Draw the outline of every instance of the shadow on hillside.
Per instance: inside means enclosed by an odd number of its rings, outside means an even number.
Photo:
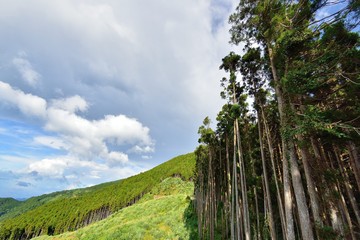
[[[187,208],[185,209],[183,217],[185,226],[189,233],[189,239],[191,240],[195,240],[199,239],[198,236],[198,223],[196,214],[193,201],[188,196],[188,201],[189,203]]]

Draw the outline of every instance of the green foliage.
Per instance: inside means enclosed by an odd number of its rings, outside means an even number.
[[[66,198],[72,198],[89,191],[92,191],[92,189],[109,184],[107,183],[89,188],[70,190],[65,191],[61,191],[34,197],[30,198],[25,201],[19,202],[11,208],[9,208],[7,212],[5,214],[1,215],[0,216],[0,222],[9,219],[13,218],[21,214],[31,210],[51,201],[57,201]]]
[[[139,202],[129,207],[123,209],[106,219],[86,227],[73,232],[65,233],[55,237],[44,236],[35,239],[39,240],[56,239],[136,239],[196,239],[197,223],[190,199],[194,189],[193,183],[184,181],[179,178],[168,178],[158,184]]]
[[[337,202],[343,196],[337,185],[343,186],[345,181],[356,190],[358,175],[355,167],[345,161],[336,165],[336,160],[342,158],[344,152],[353,152],[353,156],[357,159],[359,142],[360,117],[360,37],[358,33],[352,32],[359,23],[359,1],[327,1],[323,0],[305,1],[282,1],[240,0],[235,12],[229,18],[231,38],[231,43],[243,46],[244,55],[240,56],[233,52],[223,58],[220,68],[231,74],[221,80],[222,91],[220,96],[228,101],[217,116],[216,143],[208,141],[206,146],[200,146],[196,152],[197,159],[195,189],[200,227],[205,239],[208,233],[213,240],[213,223],[223,234],[223,240],[227,235],[237,240],[236,233],[239,224],[233,216],[238,214],[234,209],[240,209],[243,226],[241,239],[250,236],[246,211],[248,209],[253,213],[250,219],[254,234],[249,239],[260,233],[262,239],[272,238],[277,239],[299,237],[312,240],[314,220],[322,218],[328,222],[331,217],[326,206],[318,207],[314,199],[319,198],[324,203],[328,201]],[[297,202],[298,220],[297,230],[292,227],[294,223],[291,219],[291,204],[282,205],[280,197],[271,203],[275,211],[258,203],[273,198],[277,190],[279,197],[292,187]],[[238,195],[234,186],[241,187],[242,193],[247,192],[250,204],[248,208],[244,193],[239,207],[233,206]],[[215,209],[223,213],[222,219],[226,224],[216,224],[212,208],[213,199],[217,199]],[[320,239],[334,239],[332,230],[325,228],[316,233]],[[319,20],[319,12],[330,6],[338,10],[334,14]],[[244,98],[248,93],[254,100],[255,116],[251,114]],[[289,165],[279,159],[283,156],[290,160],[292,184],[283,167]],[[312,209],[322,209],[320,214],[313,210],[313,220],[308,215],[306,201],[309,196]],[[271,194],[267,192],[266,175],[270,176],[270,186]],[[341,175],[341,166],[351,176],[347,179]],[[282,213],[276,210],[283,210],[289,219],[286,223],[282,219]],[[235,161],[239,161],[234,171],[229,168]],[[292,170],[297,168],[295,161],[300,165],[299,174]],[[283,182],[283,187],[273,187],[276,182]],[[282,221],[284,231],[274,223]],[[275,181],[282,172],[285,180]],[[339,152],[339,146],[343,146],[349,150]],[[272,159],[272,164],[265,165],[268,159]],[[274,98],[270,99],[268,93],[274,93]],[[237,126],[232,123],[234,119],[238,119]],[[243,168],[246,176],[241,178]],[[358,225],[351,230],[358,231]],[[240,172],[240,182],[236,179]],[[304,191],[301,185],[306,183]],[[259,135],[259,141],[254,140]],[[264,160],[261,165],[259,159]],[[238,74],[243,75],[237,79]]]
[[[126,179],[99,185],[85,189],[55,193],[51,196],[45,195],[40,198],[31,199],[27,201],[44,200],[43,203],[26,211],[15,217],[6,219],[0,223],[0,239],[17,239],[23,236],[29,238],[46,234],[57,234],[82,227],[92,222],[100,220],[108,215],[121,209],[136,201],[151,190],[155,185],[164,179],[173,176],[180,176],[186,180],[192,179],[195,165],[195,157],[193,153],[179,156],[152,169],[146,172],[130,177]],[[29,206],[35,206],[30,204]]]
[[[322,226],[318,224],[316,224],[316,228],[319,235],[319,239],[335,240],[342,239],[339,235],[331,226],[325,225]]]
[[[21,202],[16,200],[12,198],[0,198],[0,217],[5,214],[9,212],[12,209],[16,207],[21,204]]]

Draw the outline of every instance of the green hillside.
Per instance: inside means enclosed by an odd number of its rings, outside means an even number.
[[[80,229],[74,232],[70,232],[55,236],[42,236],[34,239],[39,240],[64,239],[92,239],[96,240],[107,239],[122,239],[126,240],[131,239],[197,239],[197,223],[195,215],[192,208],[190,197],[193,193],[194,186],[192,182],[185,182],[178,178],[168,178],[156,186],[137,203],[129,207],[123,209],[112,215],[108,218]]]
[[[34,197],[27,199],[26,201],[9,200],[9,198],[0,199],[0,212],[3,212],[3,214],[0,214],[0,222],[4,220],[13,218],[21,214],[31,210],[45,204],[46,203],[51,201],[55,201],[66,198],[70,198],[86,192],[91,191],[98,186],[93,187],[80,189],[61,191]],[[5,204],[9,201],[13,204]],[[4,200],[4,205],[1,204]]]
[[[107,183],[84,189],[67,192],[60,192],[48,199],[44,194],[45,201],[38,206],[26,211],[15,217],[10,218],[4,215],[5,219],[0,222],[0,239],[29,239],[41,235],[55,235],[67,231],[71,231],[85,226],[93,222],[98,221],[121,209],[134,203],[151,190],[155,186],[164,179],[173,176],[180,176],[187,180],[192,178],[195,165],[195,157],[193,153],[179,156],[148,171],[128,178],[123,180]],[[12,216],[20,213],[13,211]],[[22,204],[28,204],[29,199]]]
[[[0,217],[6,214],[13,209],[21,204],[21,202],[12,198],[0,198]]]

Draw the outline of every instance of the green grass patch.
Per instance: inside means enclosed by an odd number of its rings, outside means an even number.
[[[164,180],[161,184],[156,185],[146,196],[143,200],[112,215],[108,218],[73,232],[66,233],[56,236],[44,236],[36,238],[36,240],[75,239],[95,240],[96,239],[102,240],[113,239],[157,239],[197,239],[197,222],[190,198],[192,196],[194,187],[193,183],[183,181],[178,178],[169,178]]]

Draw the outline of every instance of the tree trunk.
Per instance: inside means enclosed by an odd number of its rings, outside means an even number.
[[[251,238],[251,231],[250,224],[249,211],[247,195],[247,188],[246,183],[245,168],[242,149],[240,132],[239,127],[238,121],[236,118],[235,123],[235,124],[237,132],[237,147],[239,160],[240,168],[240,182],[242,193],[243,208],[244,226],[245,240],[250,240]]]
[[[240,240],[241,238],[240,224],[239,219],[240,221],[239,214],[239,209],[238,190],[237,172],[237,168],[236,151],[236,128],[234,123],[234,144],[233,163],[233,192],[232,203],[235,222],[234,223],[236,227],[236,233],[233,235],[237,238],[234,239]]]
[[[288,148],[284,138],[282,137],[283,164],[283,174],[284,196],[284,202],[286,222],[286,240],[295,240],[294,221],[292,211],[292,199],[290,181],[289,170],[289,166],[287,158],[288,152]],[[273,57],[273,52],[269,43],[268,45],[269,57],[273,76],[275,84],[275,90],[278,102],[278,107],[280,118],[281,125],[283,128],[285,124],[284,120],[284,109],[282,95],[281,90],[279,84],[279,80],[277,76],[277,73]]]
[[[261,119],[259,111],[257,111],[258,123],[258,128],[259,140],[261,156],[263,171],[265,187],[266,197],[268,207],[269,215],[269,224],[271,236],[272,240],[276,240],[276,231],[274,221],[272,206],[269,183],[266,166],[264,149],[262,135],[263,137],[261,126]]]
[[[303,186],[300,172],[299,167],[297,162],[295,148],[292,141],[289,141],[290,165],[292,181],[296,201],[298,210],[299,218],[301,233],[303,239],[314,239],[313,232],[310,220],[309,212],[308,211],[308,207],[306,203],[306,198]]]
[[[280,218],[282,230],[283,235],[285,236],[286,232],[285,218],[284,211],[283,202],[281,196],[281,194],[277,178],[277,171],[276,173],[274,150],[270,137],[270,133],[262,106],[261,107],[261,113],[264,126],[265,130],[265,133],[268,145],[272,167],[274,178],[276,189],[277,197],[277,201],[279,209]]]
[[[310,200],[310,204],[313,215],[314,221],[321,226],[323,225],[322,221],[320,217],[319,204],[317,194],[315,187],[314,181],[312,177],[310,165],[310,161],[311,159],[309,151],[302,145],[306,143],[305,142],[302,136],[298,135],[297,137],[300,142],[300,146],[299,147],[302,159],[302,164],[303,162],[305,176],[307,185],[307,189],[309,194]]]
[[[358,189],[360,192],[360,157],[357,149],[354,143],[350,141],[348,143],[349,156],[350,158],[350,163],[353,170],[354,175],[357,183]]]
[[[340,158],[340,153],[337,147],[335,146],[334,145],[335,154],[337,162],[338,163],[340,172],[343,179],[343,184],[344,184],[347,196],[355,216],[358,226],[360,226],[360,213],[357,201],[356,200],[353,192],[352,187],[350,184],[350,180],[343,163]]]
[[[234,239],[234,226],[235,228],[234,222],[233,205],[232,207],[233,201],[230,201],[230,196],[232,199],[233,197],[231,183],[231,174],[230,170],[229,151],[229,143],[227,135],[225,140],[226,142],[226,155],[227,173],[227,177],[228,183],[227,187],[228,195],[228,199],[229,201],[226,203],[229,211],[230,211],[230,227],[231,239]]]

